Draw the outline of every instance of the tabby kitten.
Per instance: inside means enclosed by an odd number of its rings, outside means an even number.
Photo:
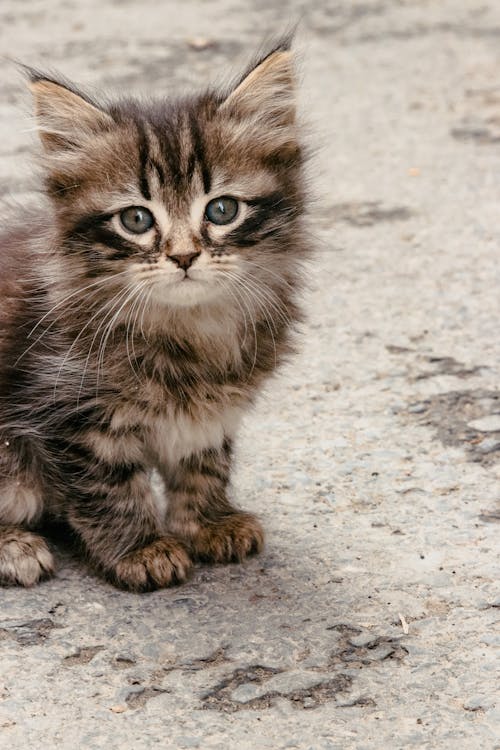
[[[28,70],[44,157],[46,208],[24,216],[0,238],[0,583],[29,586],[54,572],[54,559],[46,541],[36,530],[43,518],[56,518],[68,525],[96,570],[118,586],[137,592],[185,581],[195,560],[218,563],[241,560],[262,548],[264,531],[254,516],[234,508],[227,497],[233,440],[239,423],[263,382],[292,349],[290,333],[299,316],[297,297],[308,247],[303,228],[302,156],[295,116],[293,68],[289,40],[284,40],[259,59],[228,91],[212,90],[194,97],[175,100],[97,102],[62,80]],[[150,478],[155,467],[163,478],[168,504],[156,495]]]

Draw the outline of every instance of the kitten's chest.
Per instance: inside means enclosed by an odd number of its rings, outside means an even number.
[[[212,399],[208,401],[189,402],[182,406],[167,399],[148,400],[143,393],[140,399],[123,399],[113,411],[110,426],[113,433],[128,433],[132,431],[140,436],[145,451],[155,465],[175,465],[183,458],[210,448],[220,449],[226,439],[233,439],[244,412],[244,404],[241,399],[233,401],[227,398],[216,401]]]
[[[174,465],[184,458],[208,449],[220,449],[225,441],[234,437],[244,411],[240,407],[222,406],[217,410],[212,409],[206,410],[199,408],[193,413],[182,411],[157,415],[149,419],[145,431],[145,440],[149,452],[156,464],[163,465]]]
[[[113,414],[111,425],[112,429],[139,429],[147,452],[154,462],[160,464],[174,464],[183,458],[209,448],[220,448],[226,439],[233,438],[248,402],[248,395],[245,389],[232,382],[209,383],[202,380],[198,381],[181,372],[174,381],[170,372],[167,377],[160,371],[156,377],[148,378],[129,386]]]
[[[231,342],[226,340],[223,345],[213,345],[205,352],[186,346],[164,345],[144,351],[140,367],[131,378],[130,361],[122,360],[124,369],[117,380],[121,385],[122,400],[112,419],[112,428],[128,427],[135,425],[139,427],[148,453],[157,464],[176,464],[182,458],[209,448],[220,448],[226,439],[233,437],[240,421],[249,397],[248,387],[238,375],[238,354]]]

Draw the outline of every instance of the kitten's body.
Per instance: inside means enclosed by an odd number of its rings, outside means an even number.
[[[45,514],[68,521],[93,564],[114,583],[137,590],[168,585],[186,578],[192,560],[237,561],[262,547],[262,528],[252,516],[233,509],[227,498],[232,443],[239,421],[262,382],[290,350],[289,327],[299,316],[295,298],[306,248],[302,233],[301,154],[294,125],[288,45],[281,45],[255,66],[227,96],[215,93],[173,105],[123,102],[102,109],[56,81],[32,74],[32,83],[47,160],[47,191],[53,211],[24,220],[24,225],[0,238],[0,364],[0,581],[28,585],[53,571],[52,557],[43,538],[30,531]],[[151,229],[130,232],[122,221],[128,206],[155,219]],[[166,518],[151,488],[151,469],[161,472],[169,499]],[[237,197],[237,216],[231,222],[208,219],[210,203],[221,213],[231,209]]]

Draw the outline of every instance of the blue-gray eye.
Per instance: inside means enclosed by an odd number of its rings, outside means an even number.
[[[122,224],[126,230],[135,234],[141,234],[147,232],[154,224],[154,218],[151,212],[146,208],[138,206],[133,206],[120,211],[120,219]]]
[[[223,196],[212,200],[208,203],[205,209],[205,217],[212,223],[218,225],[228,224],[234,220],[238,212],[239,204],[236,199],[228,196]]]

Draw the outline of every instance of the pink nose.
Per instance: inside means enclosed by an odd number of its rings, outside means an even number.
[[[181,269],[186,270],[190,267],[195,259],[200,255],[200,251],[196,251],[191,253],[186,253],[174,255],[168,255],[167,257]]]

